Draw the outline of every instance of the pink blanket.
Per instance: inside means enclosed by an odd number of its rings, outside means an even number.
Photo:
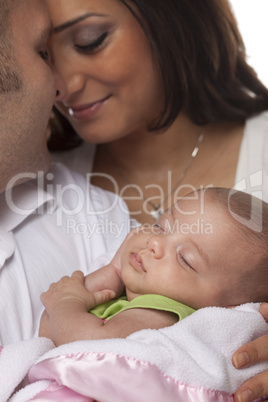
[[[71,401],[82,402],[86,401],[113,402],[173,401],[192,402],[196,401],[221,402],[233,401],[233,393],[247,379],[268,368],[268,364],[264,363],[242,370],[236,370],[231,363],[232,353],[243,343],[267,333],[268,325],[258,312],[259,304],[247,304],[234,309],[214,308],[202,309],[171,327],[158,330],[145,330],[137,332],[125,339],[116,339],[93,341],[79,341],[56,348],[47,339],[37,339],[31,341],[43,342],[43,349],[47,346],[47,352],[38,357],[29,370],[29,361],[25,370],[28,374],[20,390],[10,398],[9,402],[40,401]],[[4,348],[0,354],[0,371],[1,375],[0,394],[5,386],[4,378],[12,373],[7,362],[8,351]],[[13,366],[13,371],[24,364],[17,354],[17,361]],[[18,384],[13,383],[11,388],[6,389],[6,400]],[[6,366],[1,368],[1,363],[4,356]]]

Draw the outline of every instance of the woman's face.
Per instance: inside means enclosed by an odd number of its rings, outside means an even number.
[[[66,116],[80,136],[86,141],[98,143],[109,142],[130,135],[137,135],[138,131],[144,135],[144,130],[160,115],[163,102],[163,89],[159,69],[152,51],[150,43],[142,28],[125,5],[119,0],[47,0],[52,22],[55,29],[51,42],[52,59],[63,78],[67,89],[65,99],[57,104],[58,109]]]

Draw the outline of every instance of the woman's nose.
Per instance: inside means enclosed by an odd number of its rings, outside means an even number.
[[[161,236],[154,235],[150,237],[147,242],[147,248],[152,252],[154,257],[158,259],[162,258],[164,254],[165,249],[164,244],[164,238],[165,237]]]
[[[74,73],[76,74],[73,74],[67,78],[64,79],[66,88],[66,95],[68,98],[68,99],[78,92],[82,91],[85,85],[84,75],[83,77],[83,75],[79,73]]]
[[[66,94],[66,87],[64,82],[61,76],[58,72],[54,71],[55,80],[56,92],[56,101],[60,101],[65,98]]]
[[[51,57],[51,63],[54,70],[55,77],[56,81],[57,97],[56,101],[68,101],[73,94],[80,91],[85,87],[87,80],[87,75],[88,69],[84,70],[84,68],[79,65],[74,57],[62,47],[60,41],[59,43],[54,37],[52,42],[51,40],[49,48]]]
[[[73,60],[66,59],[60,60],[59,57],[55,58],[54,55],[52,58],[56,82],[57,88],[56,86],[57,92],[57,101],[66,101],[70,99],[74,95],[79,92],[83,90],[86,84],[86,77],[84,73],[80,71],[78,66],[71,61]]]
[[[80,71],[79,67],[70,60],[64,62],[58,62],[55,66],[60,75],[62,82],[64,86],[65,90],[64,96],[59,100],[68,101],[74,97],[76,93],[82,92],[85,87],[87,82],[87,78],[86,74],[82,71]]]

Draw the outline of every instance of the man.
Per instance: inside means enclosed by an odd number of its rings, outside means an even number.
[[[64,91],[63,84],[58,76],[51,68],[47,44],[48,39],[52,28],[45,2],[41,0],[30,1],[8,0],[1,0],[0,5],[0,60],[1,64],[0,77],[0,138],[1,142],[0,157],[1,174],[0,179],[0,191],[4,190],[10,178],[21,172],[35,172],[48,169],[50,159],[46,144],[49,133],[48,121],[57,91],[58,100]]]
[[[40,294],[47,289],[51,281],[56,281],[63,275],[70,275],[77,267],[87,273],[87,268],[94,259],[104,252],[117,248],[128,231],[127,223],[128,213],[122,212],[116,197],[91,186],[91,197],[85,180],[61,165],[54,166],[48,174],[44,173],[49,169],[50,157],[46,144],[50,131],[48,122],[54,101],[64,96],[64,86],[59,76],[53,71],[47,47],[47,42],[52,29],[47,9],[44,0],[0,0],[0,58],[1,62],[0,79],[0,188],[0,200],[0,345],[4,345],[33,337],[37,332],[40,317],[43,309],[40,300]],[[125,222],[120,233],[118,231],[111,233],[109,223]]]

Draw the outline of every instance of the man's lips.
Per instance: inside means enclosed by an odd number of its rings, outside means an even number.
[[[68,110],[69,115],[79,119],[88,118],[96,114],[108,100],[110,97],[110,95],[98,101],[83,105],[77,106],[66,106]]]
[[[146,272],[145,268],[144,268],[142,260],[140,256],[136,253],[132,252],[131,254],[130,252],[129,259],[130,265],[136,270],[143,273]]]

